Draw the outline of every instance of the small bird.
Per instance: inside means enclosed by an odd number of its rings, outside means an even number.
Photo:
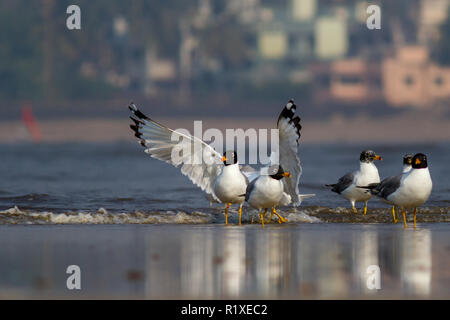
[[[357,209],[355,207],[355,202],[359,202],[363,201],[365,203],[364,208],[364,214],[367,214],[367,203],[371,197],[371,193],[361,188],[358,188],[359,185],[367,185],[380,182],[379,174],[377,169],[373,162],[375,160],[383,160],[380,156],[376,155],[374,151],[370,150],[361,151],[360,158],[360,169],[356,171],[347,174],[340,178],[336,184],[327,184],[326,187],[332,187],[331,191],[338,193],[351,202],[353,212],[357,213]]]
[[[371,190],[372,195],[373,194],[378,194],[385,186],[389,184],[391,180],[395,178],[395,176],[391,176],[384,179],[378,184],[374,184],[377,186],[375,188]],[[402,173],[405,173],[410,171],[412,167],[412,160],[413,156],[409,154],[406,154],[403,158],[403,166]],[[384,202],[392,205],[393,223],[397,223],[399,220],[398,215],[395,210],[395,205],[394,205],[390,202],[387,200],[382,198],[383,203]]]
[[[236,151],[228,151],[222,156],[208,144],[198,138],[175,131],[156,122],[145,115],[132,103],[128,106],[134,117],[129,118],[135,123],[129,126],[134,132],[140,143],[152,157],[169,163],[177,167],[181,165],[181,172],[189,178],[194,184],[198,186],[215,200],[225,203],[225,223],[228,224],[228,209],[233,204],[239,204],[239,224],[241,224],[242,206],[245,199],[244,194],[248,184],[248,179],[241,171],[239,165]],[[183,151],[182,156],[174,157],[173,154],[179,154],[179,151]],[[184,153],[184,150],[193,150],[192,154],[189,152]]]
[[[379,197],[386,200],[390,203],[401,208],[404,222],[404,227],[407,228],[406,215],[405,208],[414,208],[414,229],[416,226],[416,218],[417,208],[425,203],[428,199],[432,190],[432,180],[429,172],[426,154],[418,153],[412,158],[412,169],[397,176],[391,177],[389,179],[382,188],[378,184],[374,184],[363,187],[370,190],[372,194],[375,194]]]
[[[280,165],[275,165],[263,168],[262,173],[247,186],[245,196],[245,200],[253,207],[259,210],[260,217],[262,226],[264,227],[264,215],[267,211],[267,209],[272,208],[274,213],[279,217],[281,223],[284,219],[275,211],[275,206],[279,205],[284,195],[285,196],[283,184],[281,180],[285,177],[289,177],[291,176],[289,172],[285,172]],[[262,209],[266,209],[263,215]]]

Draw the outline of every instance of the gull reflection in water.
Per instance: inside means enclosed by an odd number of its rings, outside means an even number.
[[[183,241],[180,254],[180,272],[181,292],[182,296],[204,296],[208,297],[214,294],[214,280],[213,266],[211,262],[213,255],[215,243],[213,232],[207,232],[203,234],[192,233]]]
[[[317,257],[317,261],[315,261],[316,267],[320,272],[315,280],[318,282],[318,295],[322,298],[339,297],[348,293],[348,274],[345,265],[346,256],[343,250],[343,245],[337,239],[334,241],[326,241],[318,242],[318,246],[315,250],[319,253]]]
[[[380,267],[379,262],[379,257],[378,234],[374,231],[365,230],[355,235],[356,237],[354,244],[354,266],[355,274],[357,277],[357,282],[359,286],[360,291],[366,294],[373,294],[377,292],[377,290],[369,287],[367,283],[369,277],[368,270],[369,266],[376,266]]]
[[[384,297],[416,295],[429,296],[431,291],[432,271],[431,261],[432,257],[431,232],[425,229],[418,229],[414,231],[383,228],[376,226],[357,226],[344,232],[325,226],[278,227],[269,225],[264,229],[257,227],[196,228],[172,229],[170,233],[162,228],[147,236],[146,245],[146,297],[166,298],[315,298]],[[372,265],[379,266],[381,273],[381,291],[368,287],[368,267]]]
[[[220,281],[220,285],[222,296],[234,298],[240,295],[245,285],[246,254],[245,237],[245,233],[237,231],[239,232],[229,232],[223,233],[221,244],[222,251],[222,255],[214,258],[212,262],[218,266],[218,273]]]
[[[430,229],[417,229],[415,230],[405,230],[402,241],[403,248],[401,256],[401,280],[403,289],[407,294],[421,296],[429,296],[431,293],[432,258],[432,241]]]
[[[265,297],[270,296],[276,296],[284,292],[284,288],[289,285],[291,248],[290,248],[291,242],[287,233],[273,232],[271,229],[266,232],[259,232],[256,236],[256,240],[251,248],[254,264],[253,262],[254,284],[257,293]]]

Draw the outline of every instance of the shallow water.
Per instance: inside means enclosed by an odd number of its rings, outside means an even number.
[[[219,209],[211,209],[203,193],[176,169],[165,163],[150,158],[135,142],[123,142],[110,144],[48,144],[0,145],[1,164],[0,169],[0,221],[4,223],[38,223],[46,221],[64,223],[64,216],[48,218],[48,214],[87,215],[80,221],[98,223],[120,223],[132,221],[146,223],[224,223]],[[377,163],[381,176],[397,174],[401,169],[402,156],[406,153],[424,152],[428,155],[433,183],[433,191],[427,203],[419,212],[419,221],[448,221],[450,182],[450,168],[450,144],[441,143],[415,146],[405,145],[389,146],[341,145],[302,145],[300,152],[303,168],[300,186],[301,193],[315,193],[316,197],[305,200],[297,215],[286,209],[280,209],[295,221],[317,222],[316,218],[308,220],[307,215],[331,222],[387,222],[389,215],[386,205],[376,199],[369,201],[369,216],[351,215],[348,202],[322,185],[332,183],[345,173],[357,169],[360,150],[371,147],[385,159]],[[111,215],[129,215],[130,219],[105,219],[106,215],[97,215],[98,209],[104,209]],[[8,216],[5,212],[15,206],[26,214]],[[26,219],[31,213],[44,218]],[[67,222],[76,223],[76,218],[70,218]],[[247,221],[253,220],[251,211]]]
[[[322,298],[450,298],[450,240],[448,236],[449,224],[422,224],[415,230],[404,230],[400,225],[384,224],[363,225],[359,224],[345,225],[320,224],[271,225],[263,229],[255,224],[242,227],[217,225],[198,226],[186,225],[114,225],[0,226],[0,298],[99,298],[255,298],[280,298],[299,299]],[[66,267],[77,264],[81,270],[81,290],[70,291],[66,287]],[[367,286],[367,267],[377,265],[380,269],[380,289],[370,290]]]
[[[289,223],[280,226],[275,220],[262,229],[255,211],[244,209],[243,226],[236,226],[236,208],[231,209],[230,226],[224,226],[223,210],[218,206],[210,207],[203,194],[174,168],[149,157],[134,143],[123,142],[114,144],[82,144],[0,145],[0,298],[115,298],[356,298],[450,298],[450,254],[449,175],[450,151],[448,143],[416,146],[304,145],[301,150],[303,169],[300,188],[302,193],[315,193],[316,197],[305,200],[300,208],[280,208],[279,212],[288,218]],[[403,229],[403,223],[392,225],[389,207],[377,200],[370,200],[368,215],[352,213],[346,201],[322,186],[326,183],[333,183],[344,173],[357,168],[359,151],[370,147],[385,158],[377,165],[382,177],[400,172],[402,155],[406,153],[422,152],[428,155],[434,186],[430,199],[419,211],[417,228]],[[82,274],[81,291],[71,291],[66,288],[66,267],[74,264],[80,266]],[[367,289],[367,267],[378,264],[381,272],[381,290]]]

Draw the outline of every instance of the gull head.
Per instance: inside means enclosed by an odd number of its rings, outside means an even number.
[[[415,169],[423,169],[428,167],[427,163],[427,159],[426,155],[421,153],[417,153],[412,159],[412,168]]]
[[[262,174],[266,174],[270,176],[272,178],[276,180],[280,180],[285,177],[290,179],[291,175],[289,172],[284,171],[284,169],[279,165],[273,165],[267,168],[263,168],[267,170],[262,170]]]
[[[403,160],[403,164],[406,165],[412,165],[412,163],[413,155],[409,154],[405,154],[407,155],[404,155]]]
[[[370,150],[365,150],[361,152],[360,157],[360,161],[363,162],[369,163],[374,161],[375,160],[382,160],[382,157],[376,154],[374,151]]]
[[[237,151],[226,151],[222,158],[222,160],[225,166],[236,164],[238,163]]]

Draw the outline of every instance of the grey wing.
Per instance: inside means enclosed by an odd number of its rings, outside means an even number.
[[[395,178],[395,176],[391,176],[384,179],[379,183],[369,184],[369,186],[374,185],[376,186],[371,190],[371,193],[377,195],[383,188],[389,184],[391,180]]]
[[[396,191],[400,186],[403,175],[401,174],[402,175],[394,176],[390,177],[383,180],[378,188],[380,190],[378,194],[378,196],[382,198],[387,199],[387,197]]]
[[[350,172],[352,173],[348,173],[339,179],[337,183],[333,185],[332,191],[339,193],[339,194],[346,189],[352,184],[354,180],[355,174],[354,172]]]
[[[255,184],[257,180],[258,179],[255,179],[251,181],[248,185],[246,190],[245,201],[249,201],[248,200],[252,191],[254,190]]]
[[[279,162],[283,169],[291,174],[291,178],[281,180],[283,181],[284,191],[291,197],[291,201],[294,206],[300,206],[302,199],[299,194],[299,182],[302,172],[301,162],[298,155],[299,140],[301,136],[301,132],[300,117],[295,116],[296,106],[291,99],[281,112],[277,123],[277,127],[279,131]]]
[[[146,116],[133,104],[128,107],[135,117],[130,117],[134,124],[130,126],[139,140],[141,145],[146,148],[145,152],[155,158],[171,164],[177,167],[181,165],[181,172],[185,175],[195,184],[208,194],[212,195],[214,199],[218,200],[213,191],[214,184],[217,177],[222,172],[223,163],[221,160],[221,155],[210,146],[198,138],[175,131],[156,122]]]

